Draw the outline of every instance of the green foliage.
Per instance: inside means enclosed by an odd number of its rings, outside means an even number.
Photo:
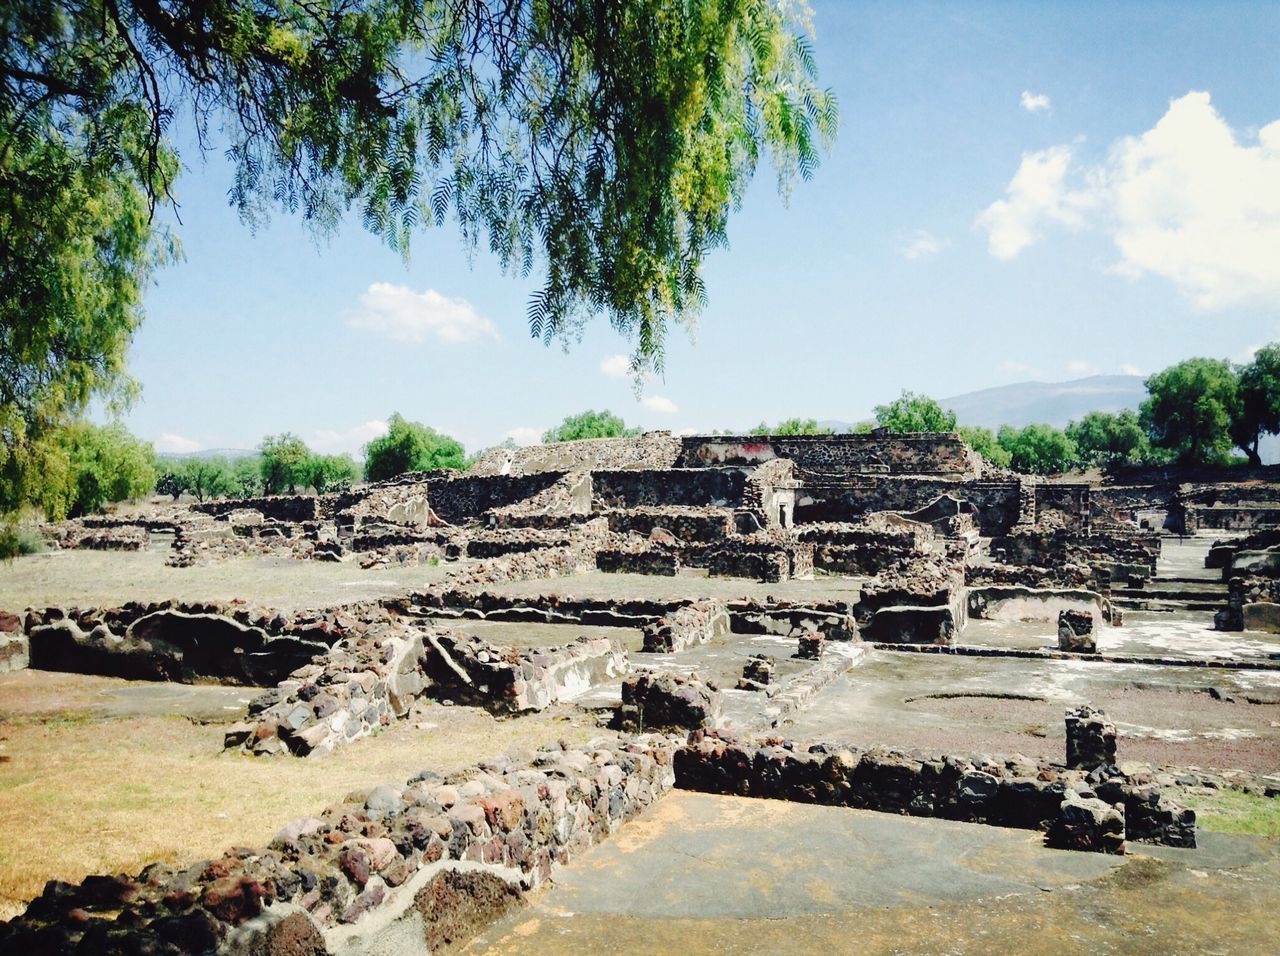
[[[287,490],[290,494],[295,493],[297,486],[306,482],[303,466],[310,453],[305,443],[297,436],[287,432],[279,435],[265,437],[260,445],[259,472],[264,493],[269,495],[282,493]]]
[[[418,422],[406,419],[394,412],[388,420],[388,433],[369,442],[365,450],[365,477],[371,481],[382,481],[406,472],[442,468],[463,468],[466,462],[464,446],[456,440]]]
[[[26,503],[56,514],[72,506],[67,449],[55,431],[83,411],[92,395],[104,396],[113,409],[127,403],[135,388],[124,372],[126,348],[142,316],[142,295],[154,268],[176,252],[166,233],[150,220],[147,196],[163,189],[176,164],[164,146],[146,141],[150,121],[145,109],[115,94],[112,77],[116,65],[101,58],[91,35],[105,28],[105,10],[99,6],[91,13],[73,5],[42,0],[0,6],[0,515],[13,514]]]
[[[1135,464],[1150,460],[1152,452],[1148,438],[1136,412],[1129,408],[1116,413],[1095,411],[1085,414],[1080,421],[1069,423],[1065,431],[1074,444],[1081,463],[1109,467],[1125,464]]]
[[[207,498],[237,495],[238,485],[234,478],[230,463],[223,456],[195,456],[185,460],[183,466],[187,481],[187,490],[202,502]]]
[[[158,494],[171,496],[175,502],[188,488],[188,478],[182,463],[177,461],[167,461],[158,466],[157,476],[154,490]]]
[[[231,465],[232,478],[235,488],[234,494],[239,497],[254,497],[263,494],[263,486],[259,459],[245,456],[235,459]]]
[[[1280,343],[1273,343],[1257,350],[1252,361],[1238,370],[1238,405],[1230,427],[1232,441],[1246,452],[1250,465],[1261,465],[1257,447],[1262,433],[1275,434],[1280,432]]]
[[[1141,405],[1140,422],[1154,445],[1166,449],[1185,464],[1226,464],[1233,443],[1231,424],[1240,414],[1237,376],[1226,360],[1194,358],[1179,363],[1149,377],[1145,382],[1149,396]]]
[[[857,422],[850,428],[850,434],[870,434],[877,426],[876,420],[865,419]]]
[[[999,430],[997,438],[999,445],[1010,455],[1010,466],[1020,472],[1030,474],[1054,474],[1066,471],[1077,462],[1077,453],[1074,443],[1063,430],[1044,424],[1033,423],[1019,429],[1006,425]]]
[[[815,419],[790,418],[782,421],[774,426],[770,426],[763,422],[750,430],[749,435],[800,435],[831,434],[832,430],[828,428],[822,428]]]
[[[637,436],[642,432],[639,428],[628,428],[623,419],[606,409],[601,411],[588,410],[578,414],[567,416],[560,425],[545,432],[542,437],[543,443],[549,443],[594,438]]]
[[[954,412],[943,408],[932,398],[905,391],[890,404],[875,406],[874,413],[878,427],[885,428],[893,432],[946,432],[956,430],[956,417]]]
[[[1010,467],[1011,455],[1009,451],[1000,445],[996,435],[991,429],[979,426],[958,426],[957,430],[964,441],[994,467],[1005,468]]]
[[[358,475],[357,465],[350,455],[342,455],[312,455],[305,459],[301,467],[305,482],[319,494],[324,494],[328,491],[347,490]]]
[[[51,445],[45,459],[56,467],[43,476],[43,507],[50,520],[99,512],[105,504],[135,498],[149,493],[155,485],[155,453],[150,443],[140,442],[118,423],[100,426],[81,420],[62,427],[51,435]]]
[[[772,160],[784,196],[797,176],[808,180],[839,124],[835,96],[818,85],[805,5],[764,0],[589,0],[462,3],[455,0],[209,0],[195,5],[151,0],[15,0],[3,15],[4,107],[9,129],[34,110],[27,151],[45,146],[47,118],[75,131],[107,124],[130,135],[106,141],[128,172],[119,178],[152,198],[165,198],[173,173],[165,130],[175,111],[190,104],[202,134],[211,123],[225,128],[235,173],[231,199],[250,220],[277,206],[331,229],[354,207],[367,228],[403,251],[414,228],[454,219],[469,246],[486,245],[506,267],[524,274],[544,266],[546,279],[529,304],[531,332],[548,340],[600,312],[634,341],[638,367],[661,365],[666,324],[691,319],[706,297],[700,268],[706,252],[725,244],[728,215],[740,204],[763,152]]]

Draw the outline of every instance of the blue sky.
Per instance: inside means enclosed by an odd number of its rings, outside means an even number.
[[[131,352],[131,368],[144,390],[126,422],[163,451],[253,447],[264,434],[291,430],[322,450],[357,451],[394,410],[455,435],[472,450],[512,436],[525,441],[574,411],[605,406],[648,429],[742,428],[791,416],[855,420],[905,388],[943,396],[1026,379],[1061,380],[1099,372],[1152,371],[1193,354],[1242,359],[1251,347],[1280,337],[1280,122],[1280,63],[1280,3],[859,3],[815,1],[816,50],[823,83],[837,90],[843,117],[839,138],[814,179],[780,201],[772,170],[763,165],[730,229],[731,248],[712,254],[705,271],[710,300],[693,336],[671,335],[665,378],[648,383],[639,403],[617,357],[630,350],[602,318],[566,351],[529,338],[524,306],[538,279],[506,276],[486,253],[471,260],[449,226],[417,234],[409,267],[353,221],[332,241],[318,243],[298,220],[280,214],[254,234],[225,203],[232,174],[219,155],[184,154],[188,169],[178,184],[185,261],[160,272]]]

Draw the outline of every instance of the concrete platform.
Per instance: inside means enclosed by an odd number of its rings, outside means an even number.
[[[1209,836],[1204,850],[1116,857],[1044,849],[1037,833],[846,809],[678,792],[558,873],[555,886],[535,896],[530,907],[488,931],[465,952],[535,956],[539,954],[840,953],[1259,953],[1280,935],[1280,845],[1259,839]]]

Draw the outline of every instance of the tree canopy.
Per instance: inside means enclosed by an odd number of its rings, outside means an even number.
[[[1070,422],[1065,431],[1075,446],[1078,457],[1081,463],[1111,467],[1122,464],[1135,464],[1150,458],[1152,453],[1149,441],[1136,412],[1131,409],[1124,409],[1117,413],[1094,411],[1083,416],[1079,422]]]
[[[796,435],[831,434],[833,429],[820,427],[816,419],[789,418],[784,420],[773,426],[763,422],[749,431],[750,435]]]
[[[560,442],[591,438],[622,437],[639,435],[642,431],[638,428],[628,428],[623,419],[606,409],[599,411],[589,410],[573,415],[569,415],[557,426],[546,431],[542,437],[544,443]]]
[[[1258,449],[1260,435],[1280,433],[1280,343],[1273,343],[1257,350],[1251,362],[1239,369],[1238,386],[1238,401],[1230,429],[1232,441],[1246,453],[1252,465],[1261,465]]]
[[[1019,429],[1007,425],[1001,427],[998,433],[998,442],[1009,454],[1011,467],[1017,471],[1030,474],[1054,474],[1066,471],[1077,462],[1076,446],[1063,430],[1041,423],[1031,423]]]
[[[1011,456],[1008,450],[1001,446],[995,433],[989,428],[978,426],[958,426],[957,430],[965,442],[994,466],[1001,468],[1008,468],[1011,462]]]
[[[956,414],[940,406],[937,401],[927,396],[915,394],[909,391],[904,391],[897,399],[885,405],[875,406],[874,413],[877,426],[895,432],[943,432],[956,430]]]
[[[1231,425],[1239,410],[1238,381],[1231,364],[1224,360],[1194,358],[1178,363],[1146,379],[1149,396],[1141,405],[1140,420],[1154,444],[1169,450],[1184,464],[1221,464],[1227,461],[1233,442]]]
[[[263,492],[268,495],[279,494],[287,490],[291,494],[295,492],[298,485],[307,485],[304,465],[311,453],[305,443],[294,434],[286,432],[278,435],[265,437],[259,447],[260,454],[259,467]]]
[[[369,442],[365,450],[365,477],[371,481],[385,480],[406,472],[442,468],[464,468],[466,463],[464,447],[460,442],[418,422],[406,419],[394,412],[388,420],[388,433]]]

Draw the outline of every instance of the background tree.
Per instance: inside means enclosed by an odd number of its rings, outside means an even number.
[[[181,462],[170,459],[157,464],[157,475],[154,489],[157,494],[171,496],[175,503],[188,489],[188,478]]]
[[[186,477],[187,490],[201,502],[211,497],[231,496],[238,492],[238,484],[234,479],[229,462],[223,456],[194,456],[184,460],[182,467]]]
[[[1079,422],[1069,422],[1065,432],[1075,445],[1078,458],[1082,463],[1110,467],[1121,464],[1132,464],[1146,460],[1152,455],[1149,440],[1136,412],[1131,409],[1124,409],[1117,413],[1094,411],[1083,416]]]
[[[305,459],[302,466],[305,482],[319,494],[324,494],[328,491],[346,490],[358,475],[357,465],[350,455],[342,455],[312,455]]]
[[[545,432],[542,437],[544,443],[560,442],[591,438],[620,437],[633,436],[641,434],[641,429],[627,427],[623,419],[606,409],[601,411],[588,410],[578,414],[568,416],[557,426]]]
[[[263,490],[260,462],[258,458],[247,456],[240,456],[231,464],[232,478],[236,489],[235,494],[241,497],[252,497],[262,494]]]
[[[748,432],[752,435],[798,435],[831,434],[832,430],[828,428],[822,428],[815,419],[790,418],[771,426],[763,422]]]
[[[1033,423],[1018,429],[1008,425],[1002,426],[998,433],[998,444],[1009,453],[1011,467],[1020,472],[1030,474],[1054,474],[1066,471],[1077,462],[1076,446],[1064,431],[1045,424]]]
[[[275,436],[266,436],[260,445],[259,471],[264,493],[270,495],[284,492],[295,493],[297,485],[306,481],[302,466],[311,453],[305,443],[295,435],[286,432]]]
[[[1251,465],[1261,466],[1258,446],[1261,435],[1280,433],[1280,343],[1273,343],[1257,350],[1251,362],[1238,369],[1238,404],[1230,426],[1230,432],[1233,443],[1245,451]]]
[[[77,421],[60,429],[56,437],[68,467],[59,471],[60,493],[49,501],[53,510],[46,509],[48,518],[76,517],[101,511],[105,504],[139,497],[148,493],[154,488],[156,478],[155,453],[151,444],[139,441],[119,423],[99,426],[87,421]]]
[[[388,420],[388,433],[369,442],[365,450],[365,477],[371,481],[382,481],[406,472],[442,468],[462,468],[465,464],[465,448],[458,441],[418,422],[405,419],[397,413],[393,413]]]
[[[995,434],[991,429],[979,426],[958,426],[957,430],[965,442],[995,467],[1006,468],[1010,466],[1011,458],[1009,451],[1000,445]]]
[[[1237,376],[1226,360],[1194,358],[1179,363],[1149,377],[1145,383],[1149,396],[1141,405],[1140,420],[1154,445],[1166,449],[1185,464],[1225,464],[1232,446],[1231,423],[1240,414]]]
[[[895,432],[947,432],[956,430],[956,416],[954,412],[942,408],[933,398],[904,391],[899,397],[889,404],[875,406],[874,413],[877,425]]]

